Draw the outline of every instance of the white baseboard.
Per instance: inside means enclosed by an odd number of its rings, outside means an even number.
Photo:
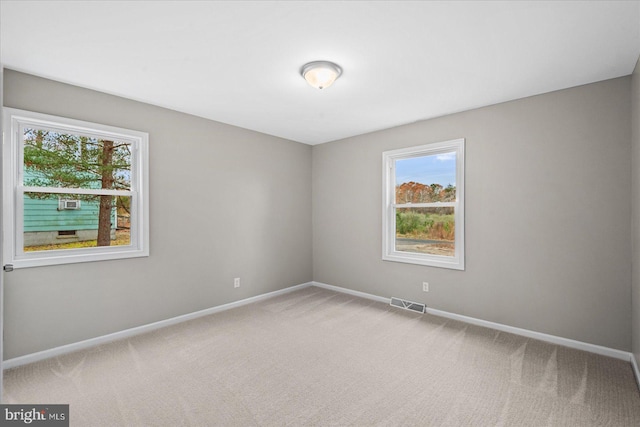
[[[222,305],[148,324],[101,336],[62,346],[6,360],[2,362],[2,369],[10,369],[19,366],[76,351],[141,334],[172,325],[238,307],[253,303],[311,286],[312,282],[301,284]]]
[[[447,318],[506,332],[572,348],[594,353],[627,361],[632,361],[633,357],[631,353],[615,349],[547,334],[519,328],[497,323],[434,309],[427,307],[426,312],[433,315]],[[322,283],[313,281],[311,284],[318,287],[372,300],[389,304],[391,299]],[[640,380],[640,375],[636,365],[636,377]]]
[[[387,304],[391,303],[389,298],[313,281],[218,306],[133,328],[102,336],[10,359],[2,363],[2,369],[9,369],[19,366],[87,348],[126,338],[193,319],[257,302],[311,286],[322,288]],[[519,328],[434,309],[427,307],[427,313],[434,315],[506,332],[606,356],[631,362],[637,381],[640,388],[640,370],[633,354],[628,352],[542,333]]]
[[[363,298],[389,304],[392,300],[389,298],[382,297],[371,294],[353,290],[336,286],[330,285],[324,283],[312,281],[310,285],[330,290]]]
[[[627,361],[630,361],[630,353],[623,351],[593,344],[583,342],[561,337],[506,325],[483,320],[429,308],[427,308],[427,313],[438,316],[447,318],[502,331],[567,347],[581,350]]]
[[[639,390],[640,392],[640,370],[635,356],[634,353],[631,353],[631,362],[636,381]]]

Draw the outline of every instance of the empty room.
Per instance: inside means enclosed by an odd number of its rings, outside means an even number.
[[[638,426],[640,419],[640,1],[24,1],[0,0],[1,176],[2,184],[0,304],[0,425],[151,426]]]

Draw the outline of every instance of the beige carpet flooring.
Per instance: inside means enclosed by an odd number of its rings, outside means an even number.
[[[71,426],[349,426],[466,426],[640,426],[640,397],[629,363],[439,317],[409,313],[383,304],[312,287],[250,305],[208,316],[143,335],[5,371],[5,403],[70,403]]]

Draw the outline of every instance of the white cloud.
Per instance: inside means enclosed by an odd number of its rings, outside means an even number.
[[[437,155],[436,158],[438,161],[442,161],[442,162],[446,161],[455,160],[455,153],[451,152],[452,153],[446,153]]]

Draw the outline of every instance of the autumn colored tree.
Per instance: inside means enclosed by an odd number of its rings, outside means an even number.
[[[445,188],[440,184],[434,183],[428,185],[411,181],[396,186],[396,203],[422,203],[445,202],[455,201],[456,196],[456,187],[450,184]]]

